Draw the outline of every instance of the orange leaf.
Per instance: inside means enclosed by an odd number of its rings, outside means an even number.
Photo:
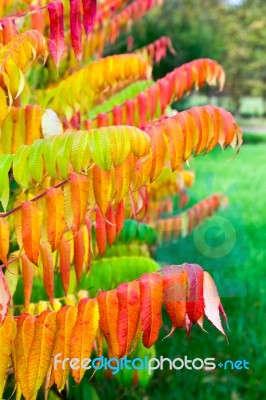
[[[114,199],[115,203],[117,203],[121,201],[128,193],[130,188],[131,181],[133,168],[133,159],[132,155],[129,155],[126,160],[115,168],[115,186],[116,190]]]
[[[25,254],[21,256],[22,268],[22,277],[23,281],[24,301],[25,310],[27,313],[30,303],[30,301],[32,292],[34,277],[34,267],[26,255]]]
[[[107,240],[110,247],[115,241],[116,239],[116,222],[115,213],[113,207],[114,206],[110,206],[107,211],[106,218],[106,226]]]
[[[78,311],[76,323],[73,330],[71,341],[71,347],[70,351],[71,355],[71,359],[75,358],[79,359],[81,363],[86,358],[90,358],[92,351],[94,342],[96,338],[98,330],[99,324],[99,311],[98,304],[96,299],[82,299],[79,303],[78,307]],[[80,368],[78,370],[72,369],[72,375],[76,383],[80,383],[84,375],[85,371],[81,364]]]
[[[56,335],[53,353],[53,368],[54,379],[57,386],[59,392],[63,391],[67,379],[70,372],[70,366],[69,362],[70,354],[70,345],[73,329],[76,322],[77,312],[77,307],[64,306],[62,309],[57,312],[56,322],[57,324],[57,335]],[[68,358],[63,367],[62,362],[58,362],[55,369],[55,362],[56,364],[55,356],[60,354],[61,357],[57,356],[57,359],[61,361]]]
[[[100,327],[103,333],[108,345],[109,351],[109,357],[119,357],[120,349],[117,335],[118,331],[118,299],[117,290],[110,290],[112,291],[103,292],[99,294],[97,298],[98,300],[100,316]]]
[[[85,255],[84,235],[84,231],[81,227],[78,232],[75,234],[74,239],[74,264],[77,281],[79,283],[81,279],[83,271]]]
[[[136,335],[140,317],[140,292],[139,285],[138,281],[132,281],[134,282],[124,283],[118,286],[117,291],[119,307],[118,320],[119,321],[117,334],[118,338],[120,353],[120,357],[124,357],[125,355],[129,354],[132,343]]]
[[[136,164],[134,168],[134,174],[132,180],[132,190],[135,191],[139,190],[139,189],[145,185],[145,183],[149,181],[151,175],[152,167],[152,159],[151,157],[147,157],[146,159],[138,163],[136,160]]]
[[[45,198],[46,198],[47,214],[47,230],[48,240],[50,244],[53,252],[58,248],[59,243],[61,240],[66,227],[64,215],[64,196],[63,192],[61,188],[52,188],[47,190]]]
[[[93,168],[93,182],[94,192],[96,203],[104,216],[106,212],[111,198],[112,188],[112,186],[111,173],[103,170],[99,168],[96,164]]]
[[[36,265],[38,264],[38,262],[40,247],[41,228],[42,222],[42,211],[38,208],[34,202],[28,201],[30,202],[25,202],[22,206],[21,210],[22,232],[22,241],[25,252],[30,261]]]
[[[173,171],[179,167],[183,160],[183,156],[185,144],[184,136],[182,130],[181,126],[175,118],[169,118],[162,122],[163,128],[168,138],[169,146],[169,155],[171,166]]]
[[[88,177],[74,173],[72,173],[69,180],[70,182],[71,199],[71,203],[73,215],[73,231],[74,233],[78,231],[84,220],[86,212],[87,212],[89,195],[89,181]]]
[[[0,244],[1,242],[0,249],[0,260],[2,260],[6,265],[8,261],[7,257],[9,250],[10,233],[10,229],[9,222],[3,218],[1,216],[0,218]]]
[[[70,277],[71,259],[70,261],[71,255],[71,243],[65,239],[64,238],[60,241],[58,252],[59,250],[60,267],[60,271],[62,283],[65,295],[67,295],[70,281]]]
[[[125,215],[125,205],[123,200],[117,205],[116,212],[116,223],[117,235],[119,235],[124,225]]]
[[[186,304],[186,296],[188,280],[187,273],[179,266],[172,265],[174,266],[169,266],[163,269],[163,281],[164,303],[168,314],[170,318],[174,328],[181,328],[185,326]]]
[[[142,340],[145,347],[149,348],[157,341],[160,329],[162,325],[162,319],[161,314],[163,298],[163,292],[162,279],[160,275],[156,273],[142,275],[139,281],[140,283],[141,316],[141,320],[143,335]]]
[[[41,255],[43,267],[43,274],[44,284],[50,303],[52,304],[54,300],[54,268],[53,257],[51,252],[46,244],[42,243],[41,246]]]
[[[157,179],[160,174],[162,170],[164,165],[165,159],[166,144],[163,131],[159,128],[155,126],[153,126],[148,132],[148,133],[152,139],[153,139],[151,143],[152,153],[153,154],[152,159],[152,170],[150,179],[151,181],[152,182]]]

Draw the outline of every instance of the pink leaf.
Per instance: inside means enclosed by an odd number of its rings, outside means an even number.
[[[126,100],[125,104],[126,108],[126,124],[132,126],[134,125],[135,106],[135,104],[133,100],[131,99],[127,100]]]
[[[95,0],[82,0],[83,8],[83,25],[87,36],[91,31],[94,25],[96,16],[97,8],[97,1]]]
[[[70,0],[70,25],[71,41],[75,56],[80,61],[82,57],[83,53],[82,44],[82,34],[81,13],[81,7],[80,0]]]
[[[146,93],[140,93],[137,95],[137,99],[139,111],[139,120],[140,126],[145,126],[147,122],[147,117],[146,119],[147,113],[147,97]]]
[[[220,316],[221,303],[217,288],[214,281],[208,272],[204,271],[203,287],[204,305],[204,311],[206,316],[212,323],[222,334],[226,336],[226,335],[222,326]],[[223,310],[224,316],[225,314]]]
[[[10,304],[11,296],[5,277],[2,271],[0,269],[0,325],[1,325],[5,318],[7,314],[9,305]]]
[[[123,111],[121,106],[115,106],[112,111],[113,115],[113,125],[122,125],[123,115]]]

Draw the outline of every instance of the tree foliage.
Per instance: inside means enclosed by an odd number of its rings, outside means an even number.
[[[9,366],[14,374],[18,399],[22,395],[28,400],[36,399],[40,388],[64,390],[71,370],[69,361],[66,369],[54,369],[54,360],[60,352],[64,358],[87,358],[94,354],[99,357],[107,351],[110,357],[122,358],[136,349],[150,348],[157,342],[162,322],[162,307],[163,303],[172,324],[171,335],[176,328],[184,328],[189,332],[193,323],[203,328],[204,316],[225,336],[219,314],[226,318],[215,284],[209,274],[198,265],[190,264],[162,268],[152,259],[153,249],[159,240],[168,239],[182,227],[182,235],[190,234],[200,222],[214,213],[224,202],[223,195],[214,195],[186,210],[188,195],[186,189],[192,185],[195,175],[183,169],[183,164],[193,157],[210,152],[219,144],[223,150],[231,145],[238,152],[242,142],[242,133],[232,115],[223,108],[210,106],[192,108],[180,113],[171,112],[171,104],[194,89],[198,90],[206,84],[223,89],[225,74],[220,64],[208,58],[200,58],[182,65],[154,83],[151,75],[153,64],[165,57],[167,49],[174,53],[170,39],[164,36],[156,42],[133,53],[100,58],[107,43],[112,43],[128,25],[140,19],[161,1],[136,1],[105,0],[96,5],[96,1],[47,2],[31,7],[24,1],[15,11],[13,0],[7,0],[2,8],[5,17],[1,18],[0,81],[0,121],[2,133],[0,144],[0,258],[3,263],[0,268],[0,341],[3,352],[0,363],[0,398],[10,383]],[[40,77],[43,69],[49,72],[35,93],[32,76]],[[80,383],[85,373],[85,368],[71,371],[75,383]],[[178,196],[178,215],[173,215],[174,207],[173,194]],[[47,63],[41,68],[38,58]]]

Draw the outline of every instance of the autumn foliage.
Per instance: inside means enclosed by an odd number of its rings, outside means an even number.
[[[203,221],[228,203],[223,194],[215,194],[184,210],[190,198],[187,189],[193,185],[194,174],[182,166],[192,157],[211,152],[218,144],[223,150],[230,146],[238,152],[242,142],[242,133],[232,115],[223,108],[211,106],[197,107],[178,113],[169,108],[173,102],[206,84],[223,89],[226,77],[221,65],[211,59],[199,59],[178,67],[157,82],[152,81],[152,66],[174,49],[170,39],[165,37],[131,53],[102,57],[105,45],[114,43],[121,31],[163,2],[158,0],[135,0],[131,2],[119,0],[87,0],[41,1],[33,6],[25,0],[25,9],[16,10],[16,2],[7,0],[0,7],[0,257],[2,263],[0,270],[0,398],[14,373],[18,398],[22,395],[28,400],[37,399],[39,388],[63,390],[71,373],[76,383],[80,383],[85,373],[85,369],[71,370],[68,362],[65,369],[54,369],[54,357],[61,352],[63,358],[88,358],[93,354],[99,357],[106,351],[110,357],[120,358],[132,353],[138,343],[148,349],[157,342],[162,324],[162,309],[163,305],[172,325],[169,335],[178,327],[189,331],[194,323],[203,328],[204,316],[225,336],[220,314],[227,320],[213,278],[198,265],[186,264],[161,268],[152,258],[152,249],[163,240],[168,241],[189,235]],[[178,199],[177,210],[173,199],[175,195]]]

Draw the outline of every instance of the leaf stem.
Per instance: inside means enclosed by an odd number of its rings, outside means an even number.
[[[24,203],[14,208],[9,211],[4,213],[0,213],[0,217],[4,218],[9,216],[11,215],[17,211],[21,209],[21,208]],[[42,193],[30,200],[31,202],[36,201],[40,199],[45,196],[48,190],[52,188],[48,188]],[[66,184],[69,181],[66,179],[61,182],[53,187],[51,187],[55,189],[60,187]]]

